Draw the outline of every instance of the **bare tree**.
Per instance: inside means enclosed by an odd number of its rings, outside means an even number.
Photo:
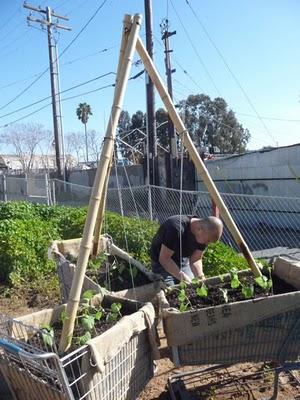
[[[100,134],[96,131],[95,130],[91,130],[87,132],[88,141],[89,153],[91,157],[91,161],[95,161],[97,162],[100,160],[99,159],[101,148]]]
[[[65,135],[66,154],[67,153],[72,154],[76,156],[77,162],[79,164],[80,160],[84,159],[85,153],[85,139],[81,132],[70,132]]]
[[[34,158],[39,145],[41,145],[49,136],[49,131],[45,129],[42,124],[34,123],[29,123],[25,124],[15,124],[8,127],[0,134],[0,142],[12,147],[14,152],[19,159],[24,172],[30,172],[33,168],[34,162]]]

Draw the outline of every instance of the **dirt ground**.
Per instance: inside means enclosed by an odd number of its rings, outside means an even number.
[[[273,366],[262,364],[252,364],[248,363],[238,364],[225,368],[220,368],[206,372],[204,370],[207,366],[176,368],[170,359],[170,354],[163,331],[159,329],[161,359],[157,361],[157,365],[155,375],[139,396],[138,400],[225,400],[263,400],[270,399],[272,395],[274,373],[273,372]],[[12,316],[18,316],[27,314],[40,309],[54,306],[49,303],[48,299],[41,296],[35,297],[34,293],[20,297],[14,296],[8,297],[9,293],[6,293],[6,297],[3,293],[0,296],[0,313],[4,313]],[[278,400],[300,400],[300,373],[296,371],[289,373],[280,373],[279,386]],[[172,389],[175,397],[171,397],[168,387],[168,378],[172,378]],[[193,370],[193,374],[189,376],[178,377],[176,374],[189,371]]]
[[[155,375],[139,396],[139,400],[230,400],[264,400],[271,399],[273,393],[274,371],[274,366],[263,363],[243,363],[225,367],[227,368],[208,366],[188,366],[176,368],[170,359],[170,354],[163,331],[159,330],[161,341],[160,349],[161,359],[157,361],[157,369]],[[277,400],[300,400],[300,374],[297,370],[290,373],[281,373],[279,376],[279,388]],[[174,397],[171,396],[168,386],[168,380],[170,377],[172,384],[172,389]],[[194,372],[190,375],[179,377],[175,375],[190,371]],[[211,368],[206,373],[205,368]]]

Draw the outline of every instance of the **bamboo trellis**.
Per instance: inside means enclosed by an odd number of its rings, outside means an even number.
[[[89,256],[93,245],[97,250],[103,218],[108,178],[112,157],[116,130],[122,106],[127,83],[134,53],[136,49],[144,64],[145,69],[153,82],[173,122],[177,132],[203,180],[213,200],[219,209],[221,216],[246,259],[255,276],[260,276],[261,273],[247,245],[238,229],[196,149],[182,121],[179,116],[169,95],[156,69],[139,36],[141,15],[130,16],[126,15],[124,19],[124,26],[121,44],[115,90],[112,108],[102,151],[95,178],[89,205],[78,257],[77,265],[73,279],[66,311],[66,315],[59,349],[62,354],[70,346],[84,278]],[[93,242],[93,233],[96,234]]]

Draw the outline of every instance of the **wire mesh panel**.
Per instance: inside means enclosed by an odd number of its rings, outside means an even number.
[[[85,345],[61,358],[58,357],[56,347],[48,342],[43,336],[46,333],[42,330],[13,319],[7,319],[0,326],[0,367],[3,375],[10,386],[17,400],[113,400],[135,400],[141,391],[153,375],[153,361],[147,329],[139,331],[132,331],[130,339],[116,352],[105,365],[104,370],[99,371],[98,364],[94,363],[89,346]]]
[[[52,180],[50,186],[51,190],[51,195],[53,204],[63,205],[78,206],[86,206],[89,202],[90,197],[92,188],[90,187],[69,183],[55,179]]]
[[[187,345],[181,345],[177,347],[178,353],[179,363],[183,365],[194,365],[214,363],[215,364],[234,363],[248,361],[257,362],[266,360],[271,361],[280,361],[281,351],[284,347],[284,360],[300,360],[300,331],[294,328],[297,323],[300,327],[300,307],[292,311],[278,314],[272,317],[264,319],[256,323],[247,325],[241,328],[233,329],[229,329],[215,335],[211,334]]]
[[[300,248],[300,198],[296,198],[220,193],[242,235],[245,239],[251,251],[259,250],[281,246],[293,248]],[[212,215],[212,203],[209,193],[194,191],[181,191],[163,187],[144,185],[146,186],[128,187],[107,190],[106,210],[129,216],[162,222],[172,215],[181,214],[188,214],[202,216]],[[55,179],[48,182],[44,179],[31,179],[12,177],[7,177],[5,183],[5,190],[2,181],[0,187],[0,199],[6,200],[22,200],[47,202],[51,204],[78,206],[86,206],[89,202],[91,191],[90,187],[62,181]],[[221,240],[237,249],[235,242],[226,226]],[[30,193],[29,188],[32,188],[32,197]]]
[[[300,198],[293,198],[232,194],[222,193],[222,197],[241,233],[252,251],[281,246],[300,248]],[[153,186],[137,187],[108,190],[107,205],[107,210],[122,213],[127,216],[137,216],[162,222],[172,215],[185,214],[196,215],[201,217],[212,215],[212,200],[208,192],[185,191]],[[235,248],[235,242],[226,226],[221,240]]]

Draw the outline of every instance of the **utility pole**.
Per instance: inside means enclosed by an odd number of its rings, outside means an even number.
[[[164,41],[165,64],[167,79],[167,86],[169,95],[173,100],[172,79],[172,75],[176,70],[171,68],[171,62],[170,53],[174,51],[170,49],[169,38],[177,33],[175,32],[177,31],[169,32],[169,23],[168,19],[164,19],[160,25],[161,29],[162,36],[162,40]],[[168,115],[168,130],[169,146],[170,150],[168,154],[167,171],[167,187],[173,187],[173,159],[178,157],[177,146],[176,141],[176,137],[174,125],[170,117]]]
[[[58,19],[69,21],[67,17],[58,15],[47,6],[44,10],[40,6],[36,7],[25,2],[23,6],[28,9],[40,13],[45,14],[45,19],[32,18],[31,14],[27,17],[27,21],[34,22],[47,26],[49,56],[50,72],[51,88],[53,121],[54,137],[56,160],[58,180],[65,178],[65,158],[63,140],[63,136],[62,117],[60,96],[59,77],[58,56],[56,43],[53,34],[53,28],[66,30],[70,31],[72,29],[58,23]],[[52,17],[57,18],[57,22],[52,22]]]
[[[156,133],[155,110],[154,85],[146,71],[146,97],[147,119],[147,134],[148,132],[147,141],[148,152],[147,157],[147,168],[149,183],[150,185],[154,185],[156,182],[156,169],[155,162],[157,158],[157,138]],[[152,9],[152,0],[144,0],[145,16],[146,44],[146,48],[148,52],[151,59],[153,59],[153,32]]]

